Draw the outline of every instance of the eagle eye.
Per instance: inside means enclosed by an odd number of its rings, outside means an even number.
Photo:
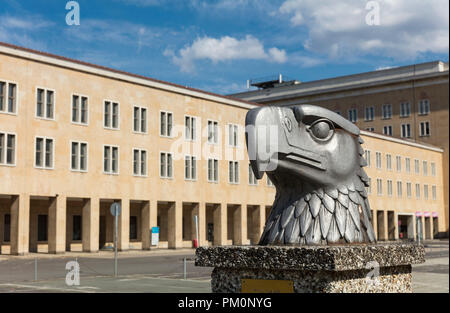
[[[334,125],[329,121],[324,119],[320,119],[320,120],[315,121],[309,128],[310,133],[317,139],[323,141],[325,141],[331,138],[334,133]]]

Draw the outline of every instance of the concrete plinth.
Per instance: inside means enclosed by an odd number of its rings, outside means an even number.
[[[425,262],[425,251],[423,245],[387,243],[386,244],[320,246],[246,246],[202,247],[197,249],[195,266],[213,267],[211,286],[214,293],[238,293],[247,291],[252,292],[248,288],[244,291],[242,282],[252,280],[253,286],[264,286],[259,289],[254,287],[253,291],[266,292],[277,292],[275,287],[272,291],[267,280],[276,281],[274,285],[281,283],[293,286],[292,291],[296,293],[385,293],[389,292],[402,293],[412,292],[411,281],[411,264],[417,264]]]

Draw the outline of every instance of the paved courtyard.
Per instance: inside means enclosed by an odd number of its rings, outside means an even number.
[[[102,252],[96,255],[91,255],[72,253],[63,256],[33,255],[19,258],[15,257],[0,256],[0,293],[11,292],[66,292],[85,293],[108,292],[131,292],[206,293],[210,292],[210,276],[211,268],[194,267],[194,250],[165,251],[135,252],[121,253],[119,257],[119,277],[113,277],[113,254],[109,252]],[[426,263],[413,266],[413,291],[421,293],[434,292],[449,293],[449,256],[448,241],[436,241],[431,243],[426,243]],[[65,279],[67,272],[65,268],[66,262],[77,260],[80,265],[80,286],[66,286]],[[184,258],[186,258],[186,279],[184,279]],[[37,262],[37,280],[35,280],[35,268]]]

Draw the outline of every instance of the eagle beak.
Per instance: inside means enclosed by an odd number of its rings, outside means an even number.
[[[274,171],[277,166],[278,142],[278,131],[279,127],[278,114],[275,114],[274,108],[268,107],[260,107],[262,108],[253,109],[248,112],[246,118],[246,140],[251,167],[257,179],[262,179],[264,172]]]

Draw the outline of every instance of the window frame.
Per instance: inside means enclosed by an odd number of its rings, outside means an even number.
[[[219,159],[215,158],[208,158],[207,160],[206,173],[207,171],[206,175],[208,183],[214,183],[218,184],[220,181],[220,175],[219,177],[220,168]],[[213,176],[211,181],[209,178],[209,166],[211,160],[212,162],[212,170]],[[217,173],[215,170],[215,165],[217,161]],[[216,180],[214,179],[215,173],[217,174],[217,178]]]
[[[217,120],[207,119],[207,144],[214,145],[219,145],[220,141],[220,136],[219,123]],[[213,142],[210,142],[209,139],[209,125],[210,121],[212,123],[213,131]],[[214,128],[214,124],[218,125],[217,126],[217,141],[214,139],[216,138]]]
[[[240,148],[239,139],[239,124],[232,123],[228,123],[227,126],[227,138],[228,138],[227,142],[227,146],[231,148],[235,148],[239,149]],[[236,137],[233,136],[233,139],[235,138],[236,140],[236,142],[232,144],[230,144],[230,126],[233,126],[231,127],[233,130],[233,135],[236,134]]]
[[[159,136],[165,138],[173,139],[174,138],[173,129],[174,119],[174,115],[172,111],[163,110],[159,110],[158,120],[159,126]],[[166,113],[166,117],[165,122],[166,127],[165,132],[166,130],[166,135],[163,134],[162,131],[161,115],[162,113]],[[172,118],[172,122],[171,133],[170,135],[167,135],[168,127],[168,114],[171,114]]]
[[[419,136],[422,137],[430,137],[431,135],[431,123],[428,121],[421,121],[419,124]],[[422,125],[427,125],[428,123],[428,134],[424,133],[422,133]],[[426,129],[427,128],[424,128],[424,132]]]
[[[199,128],[199,122],[198,124],[199,118],[196,116],[190,115],[186,115],[185,113],[184,117],[183,122],[184,120],[183,136],[185,141],[192,142],[197,142],[198,140],[198,130],[201,129],[201,125]],[[188,123],[190,123],[189,128],[190,126],[190,138],[187,138],[186,125],[186,118],[188,118],[190,122]],[[194,132],[192,132],[192,128],[193,122],[194,121],[195,126],[194,128]]]
[[[0,114],[4,114],[17,116],[19,111],[19,95],[20,97],[19,88],[19,84],[15,81],[0,79],[0,82],[3,82],[5,85],[5,92],[3,96],[4,98],[4,110],[0,110]],[[12,84],[16,86],[15,99],[15,112],[10,112],[8,111],[9,101],[9,85]]]
[[[144,177],[142,178],[148,177],[148,154],[149,156],[147,149],[137,148],[138,147],[133,147],[131,150],[132,155],[131,159],[132,163],[131,169],[132,167],[132,176],[137,177]],[[138,163],[138,173],[137,175],[134,171],[134,155],[135,151],[138,151],[139,158]],[[141,168],[142,162],[142,152],[145,152],[146,157],[145,162],[145,174],[142,174],[142,166]]]
[[[159,157],[159,166],[158,170],[160,179],[166,179],[173,180],[174,178],[174,162],[173,153],[165,151],[160,151],[158,155]],[[162,166],[161,159],[161,155],[164,154],[165,154],[165,168],[164,172],[165,176],[162,176],[161,173],[161,164]],[[173,175],[169,176],[168,175],[168,168],[169,170],[168,161],[168,155],[171,155],[171,167],[172,169],[171,174]]]
[[[0,134],[3,134],[5,139],[4,152],[3,151],[4,162],[0,164],[0,166],[11,167],[16,167],[17,165],[17,154],[18,148],[17,150],[18,142],[18,137],[17,133],[14,132],[0,131]],[[14,136],[14,162],[12,163],[7,163],[8,143],[8,136]]]
[[[75,172],[83,173],[87,173],[89,168],[89,146],[88,142],[76,140],[69,140],[69,152],[70,150],[69,157],[70,161],[69,162],[69,167],[70,171]],[[72,144],[75,143],[79,144],[79,150],[78,161],[78,169],[73,169],[72,166]],[[86,144],[86,168],[85,170],[81,170],[80,166],[81,154],[81,144]]]
[[[55,152],[54,154],[55,149],[56,141],[53,137],[43,136],[35,136],[34,145],[34,152],[33,165],[35,169],[44,170],[54,170],[55,168]],[[36,154],[37,150],[36,147],[37,139],[43,139],[43,141],[44,141],[42,153],[43,159],[42,157],[42,162],[43,166],[37,166],[36,163]],[[51,167],[47,167],[45,166],[46,162],[46,150],[47,140],[52,140],[52,165]]]
[[[148,107],[144,106],[137,105],[133,105],[132,110],[132,124],[131,122],[132,128],[132,132],[135,134],[148,135],[148,119],[149,121],[148,114],[149,110]],[[138,110],[139,108],[139,112],[138,129],[140,130],[135,130],[134,126],[135,120],[135,116],[134,116],[136,107]],[[145,131],[142,131],[142,112],[143,108],[146,112],[145,125]]]
[[[121,113],[120,102],[107,99],[103,99],[102,104],[103,127],[103,129],[116,131],[120,131],[121,122],[120,124],[121,117],[120,119]],[[106,119],[105,112],[105,105],[107,101],[111,104],[109,113],[110,119],[110,126],[106,126],[105,123]],[[113,118],[114,104],[118,104],[118,117],[117,124],[118,122],[117,128],[113,127]]]
[[[35,103],[34,101],[35,107],[35,118],[42,120],[49,121],[56,121],[56,109],[57,97],[56,90],[39,86],[36,86],[35,91],[35,99],[34,97]],[[37,101],[38,91],[40,89],[44,91],[43,108],[44,116],[38,116],[37,103]],[[53,93],[53,118],[49,118],[47,116],[46,118],[48,101],[47,102],[48,91],[54,92]]]
[[[89,96],[77,93],[72,93],[70,99],[71,99],[70,106],[70,120],[72,124],[82,126],[89,126],[90,113],[89,110],[90,104],[89,106],[90,100]],[[73,97],[78,95],[79,99],[79,104],[78,121],[73,122]],[[81,108],[82,98],[86,98],[87,100],[87,119],[86,123],[81,122]]]
[[[102,159],[101,157],[102,163],[102,174],[108,175],[112,175],[116,176],[120,175],[120,146],[116,145],[107,144],[103,144],[102,154]],[[117,159],[117,172],[113,172],[112,170],[113,158],[113,149],[111,149],[111,153],[110,158],[111,158],[109,166],[110,166],[110,171],[108,172],[105,171],[104,166],[104,161],[105,161],[104,157],[105,147],[116,148],[117,148],[118,153],[117,154],[118,158]]]
[[[383,120],[387,120],[392,119],[393,113],[393,111],[392,104],[389,104],[387,103],[382,105],[382,110],[381,119]],[[389,110],[386,110],[386,108],[389,108]],[[387,112],[390,114],[385,114]]]

